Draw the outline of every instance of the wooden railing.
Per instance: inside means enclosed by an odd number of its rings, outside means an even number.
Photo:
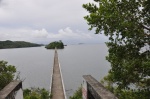
[[[83,80],[82,95],[83,99],[118,99],[115,95],[105,88],[103,85],[90,75],[84,75],[83,77],[84,79]]]
[[[0,99],[23,99],[23,95],[22,86],[22,81],[13,81],[11,82],[0,91]]]

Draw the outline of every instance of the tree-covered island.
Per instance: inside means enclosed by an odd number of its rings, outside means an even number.
[[[19,48],[30,47],[34,47],[43,46],[41,44],[37,44],[23,41],[13,41],[8,40],[4,41],[0,41],[0,49],[13,48]]]
[[[59,49],[63,49],[64,47],[64,45],[62,41],[60,40],[58,41],[56,41],[52,42],[45,46],[45,48],[50,49],[55,49],[55,48]]]

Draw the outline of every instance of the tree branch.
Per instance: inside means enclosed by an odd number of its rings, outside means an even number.
[[[145,29],[149,30],[150,32],[150,28],[147,27],[142,24],[140,25]]]

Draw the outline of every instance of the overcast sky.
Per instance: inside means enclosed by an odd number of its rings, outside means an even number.
[[[101,43],[106,41],[108,39],[104,36],[99,34],[99,35],[94,34],[94,31],[88,31],[89,26],[87,24],[83,17],[88,14],[86,10],[82,8],[82,4],[94,1],[92,0],[0,0],[0,41],[6,40],[21,41],[26,41],[38,43],[42,43],[46,44],[52,41],[61,40],[66,44],[88,43]]]

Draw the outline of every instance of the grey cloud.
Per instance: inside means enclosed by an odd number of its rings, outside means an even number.
[[[8,24],[12,23],[16,23],[13,25],[18,25],[19,28],[20,24],[24,26],[24,25],[31,24],[32,24],[33,27],[40,26],[51,26],[58,25],[62,26],[72,24],[70,25],[75,24],[75,25],[79,24],[84,21],[83,18],[84,15],[83,14],[87,12],[82,8],[82,5],[84,2],[80,0],[73,1],[67,0],[61,1],[63,0],[52,0],[54,1],[48,0],[44,0],[46,1],[40,0],[28,0],[30,1],[24,0],[5,0],[9,3],[6,8],[8,9],[1,9],[4,11],[0,13],[3,15],[0,18],[0,22]],[[25,23],[23,24],[20,23]]]
[[[41,43],[48,43],[52,41],[59,40],[68,41],[64,43],[66,43],[75,41],[78,42],[88,43],[93,42],[101,42],[106,41],[106,37],[98,35],[96,35],[92,33],[88,32],[89,33],[86,33],[82,31],[76,30],[72,30],[71,28],[67,27],[63,29],[59,29],[57,32],[57,33],[48,32],[47,30],[43,28],[44,29],[33,29],[29,28],[15,29],[11,29],[11,33],[9,29],[8,31],[7,28],[0,28],[1,32],[0,30],[0,40],[20,40],[36,42]]]
[[[100,37],[98,35],[94,35],[94,32],[89,32],[88,30],[88,26],[86,22],[83,18],[87,13],[82,7],[82,4],[94,1],[92,0],[0,0],[0,4],[4,6],[0,6],[0,40],[10,39],[11,40],[23,40],[37,42],[48,42],[53,40],[62,39],[67,42],[76,41],[76,42],[85,41],[89,42],[96,41],[94,42],[104,41],[105,37],[104,36]],[[75,31],[78,30],[80,31]]]

